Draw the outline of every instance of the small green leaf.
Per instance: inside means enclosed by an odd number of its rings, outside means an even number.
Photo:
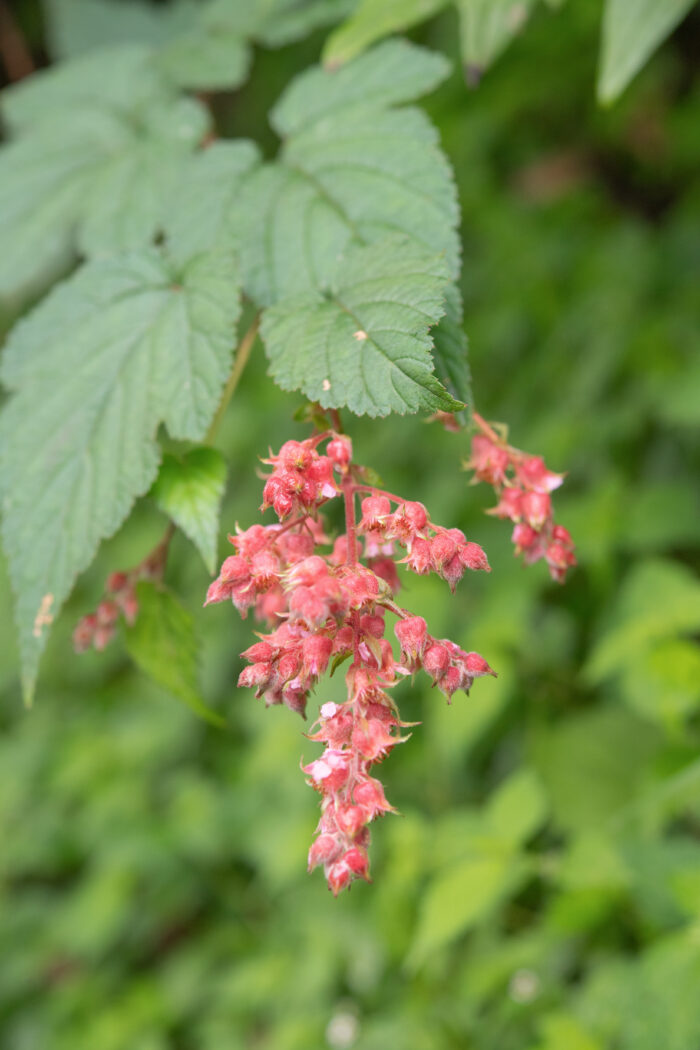
[[[143,581],[136,586],[139,609],[135,623],[126,629],[126,648],[134,662],[156,682],[210,723],[220,727],[225,725],[224,719],[206,706],[200,696],[198,678],[198,650],[192,617],[172,593],[151,583]]]
[[[531,769],[524,768],[506,780],[490,800],[486,814],[486,819],[490,829],[496,837],[516,847],[526,842],[544,821],[547,811],[546,797],[539,779]]]
[[[216,449],[200,447],[185,453],[180,457],[168,454],[164,455],[158,477],[151,491],[151,495],[158,505],[191,540],[199,551],[210,574],[215,572],[216,552],[220,507],[225,485],[226,465],[224,458]]]
[[[356,414],[385,415],[392,411],[400,412],[442,409],[449,412],[462,407],[444,389],[433,374],[429,328],[441,317],[448,274],[443,257],[430,255],[405,238],[391,236],[368,247],[349,247],[329,294],[313,293],[284,300],[263,313],[262,335],[271,364],[271,374],[284,389],[300,389],[324,408],[346,406]]]
[[[468,80],[478,82],[479,77],[494,61],[523,27],[536,0],[456,0],[460,18],[460,34],[462,58]]]
[[[0,417],[0,491],[3,508],[3,540],[17,601],[16,612],[25,689],[30,696],[47,632],[36,619],[40,609],[55,617],[79,573],[90,564],[100,540],[112,534],[125,519],[136,497],[147,492],[156,475],[160,456],[155,433],[163,421],[172,437],[196,441],[204,437],[231,366],[238,313],[237,267],[225,251],[197,256],[184,267],[175,267],[155,248],[139,254],[90,263],[57,288],[12,331],[3,356],[1,378],[14,393]]]
[[[618,97],[647,60],[684,17],[694,4],[696,0],[606,0],[603,22],[600,67],[598,81],[598,98],[603,103],[611,103]]]
[[[372,44],[384,37],[404,30],[431,17],[447,5],[448,0],[363,0],[352,16],[330,35],[323,49],[323,64],[329,68],[334,68],[356,57]]]
[[[471,857],[450,866],[432,880],[421,899],[415,936],[407,961],[408,968],[413,970],[419,967],[434,953],[456,939],[480,921],[488,918],[497,905],[521,880],[524,870],[517,860],[505,855]]]

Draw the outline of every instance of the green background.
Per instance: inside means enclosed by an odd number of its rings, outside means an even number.
[[[486,418],[508,421],[512,441],[569,474],[554,506],[578,544],[579,565],[563,589],[549,582],[542,564],[525,570],[512,556],[508,525],[483,516],[491,495],[460,470],[469,440],[412,417],[376,422],[346,420],[359,460],[378,470],[389,489],[426,503],[435,521],[462,529],[487,549],[494,573],[463,580],[454,598],[440,580],[409,579],[401,600],[427,617],[432,633],[481,651],[499,673],[450,705],[420,679],[397,693],[404,719],[422,723],[381,769],[389,798],[402,813],[373,826],[372,883],[332,900],[319,873],[307,877],[304,862],[317,817],[316,801],[298,767],[318,752],[289,710],[265,708],[234,686],[253,628],[226,605],[200,609],[209,578],[196,550],[180,533],[173,544],[166,580],[192,610],[201,644],[203,696],[226,720],[226,730],[211,728],[133,669],[120,638],[103,654],[73,655],[69,637],[77,619],[96,605],[107,572],[138,563],[160,538],[166,520],[146,499],[78,584],[50,639],[34,710],[22,709],[6,576],[0,574],[0,721],[0,1045],[11,1050],[304,1050],[322,1046],[419,1050],[692,1050],[700,1044],[700,584],[697,579],[700,388],[698,267],[700,258],[698,15],[691,16],[612,109],[598,109],[594,96],[600,5],[573,1],[558,17],[543,9],[475,92],[466,90],[459,71],[426,103],[455,169],[463,213],[463,293],[477,408]],[[290,420],[300,401],[271,385],[259,343],[217,441],[230,463],[221,533],[258,520],[258,456],[305,429]],[[257,54],[250,84],[215,103],[223,133],[274,143],[264,116],[286,81],[318,57],[324,33],[299,45]],[[445,14],[413,35],[456,58],[454,16]],[[39,55],[42,29],[33,4],[18,8]],[[318,689],[320,701],[336,697],[341,680]]]

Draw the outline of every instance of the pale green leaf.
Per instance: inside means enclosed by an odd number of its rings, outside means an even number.
[[[563,724],[539,728],[532,741],[532,753],[534,765],[546,789],[554,815],[561,827],[576,829],[595,829],[636,799],[649,776],[649,763],[658,750],[659,738],[651,725],[621,706],[614,708],[597,708],[568,718]]]
[[[461,52],[466,74],[469,80],[477,82],[482,72],[487,69],[523,27],[536,0],[456,0],[459,13]]]
[[[331,71],[315,66],[305,71],[293,80],[273,109],[270,117],[272,125],[281,136],[286,137],[306,130],[324,119],[342,113],[344,121],[350,111],[383,109],[413,100],[435,89],[449,75],[450,65],[444,56],[423,49],[402,40],[392,40],[379,45],[340,69]]]
[[[257,7],[263,15],[255,32],[255,37],[267,46],[279,47],[290,43],[306,36],[317,28],[337,22],[350,13],[357,0],[256,0]]]
[[[164,222],[165,204],[177,184],[181,168],[207,131],[209,119],[205,109],[194,100],[177,97],[172,90],[147,74],[142,50],[129,48],[100,53],[100,63],[92,56],[31,77],[3,95],[3,111],[20,135],[0,150],[0,209],[4,217],[3,252],[0,261],[0,294],[32,289],[73,257],[77,249],[92,254],[129,250],[150,243]],[[102,65],[107,71],[101,88],[97,80]]]
[[[386,36],[406,29],[431,17],[445,6],[448,0],[362,0],[352,16],[331,34],[325,44],[323,54],[323,64],[332,69],[354,58],[375,42]]]
[[[287,141],[281,163],[263,166],[245,183],[236,209],[246,286],[253,299],[265,306],[285,296],[327,286],[333,279],[344,249],[351,240],[370,242],[390,232],[403,232],[431,250],[445,252],[452,272],[456,276],[459,264],[459,244],[456,232],[458,213],[451,172],[438,146],[436,132],[423,113],[416,110],[387,111],[378,109],[370,113],[351,113],[346,119],[323,121]]]
[[[505,856],[474,856],[450,866],[431,881],[421,898],[415,936],[407,961],[409,968],[414,969],[422,964],[433,954],[455,940],[479,922],[487,919],[503,898],[518,884],[523,874],[523,867],[511,857]]]
[[[174,83],[190,90],[213,91],[236,88],[247,79],[251,59],[250,50],[246,42],[233,32],[208,33],[202,28],[198,28],[169,42],[160,50],[155,61],[159,69]]]
[[[168,454],[164,456],[157,479],[151,491],[151,495],[158,505],[192,541],[199,551],[210,574],[214,575],[220,507],[225,485],[226,467],[224,458],[217,450],[206,447],[198,447],[178,456]]]
[[[541,784],[536,774],[532,770],[524,768],[507,779],[490,800],[485,816],[489,828],[496,837],[513,846],[518,846],[527,841],[543,822],[547,813],[547,800]]]
[[[692,571],[676,562],[652,559],[637,564],[625,580],[610,616],[610,624],[594,648],[585,670],[587,679],[595,683],[624,668],[646,650],[654,641],[700,630],[700,583]]]
[[[347,407],[356,414],[383,415],[393,412],[443,409],[449,411],[462,406],[450,397],[434,376],[429,329],[442,315],[448,275],[443,257],[430,255],[403,238],[392,236],[367,247],[351,246],[346,252],[334,283],[328,293],[308,293],[286,299],[264,313],[262,332],[274,379],[285,389],[300,389],[323,407]]]
[[[159,458],[155,432],[162,421],[173,437],[201,441],[212,418],[231,363],[238,312],[237,269],[230,256],[221,252],[199,257],[177,269],[154,249],[135,255],[89,264],[57,288],[11,333],[3,360],[2,379],[15,393],[0,418],[0,488],[4,509],[3,540],[17,601],[16,612],[25,687],[30,695],[47,632],[36,619],[40,609],[55,617],[77,576],[91,561],[101,540],[119,528],[137,496],[146,492],[156,476]]]
[[[109,43],[116,44],[135,42],[157,47],[174,35],[184,31],[194,24],[198,16],[198,5],[190,0],[177,0],[167,4],[154,4],[145,0],[60,0],[44,0],[50,49],[53,55],[60,58],[71,58]]]
[[[200,716],[214,725],[221,726],[225,724],[223,718],[208,708],[201,698],[199,686],[198,649],[192,616],[170,591],[143,580],[137,586],[138,614],[133,625],[126,628],[125,636],[127,651],[136,664],[155,681]]]
[[[258,164],[259,154],[257,147],[251,142],[241,139],[234,141],[218,141],[191,156],[182,169],[179,181],[165,210],[164,230],[167,240],[169,254],[178,259],[186,259],[201,251],[210,250],[216,243],[232,236],[231,224],[229,218],[234,203],[240,190],[241,180]]]
[[[609,103],[615,100],[648,59],[692,7],[696,0],[606,0],[603,22],[600,67],[598,81],[598,97],[601,102]]]
[[[678,638],[672,638],[653,643],[637,652],[622,669],[620,685],[626,702],[641,713],[668,727],[676,726],[700,707],[700,648],[696,643]]]

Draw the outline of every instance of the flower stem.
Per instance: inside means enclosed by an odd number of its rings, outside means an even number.
[[[249,328],[243,337],[236,351],[233,367],[223,392],[221,400],[213,420],[205,436],[204,443],[209,445],[215,439],[229,403],[236,389],[248,360],[257,335],[261,317],[257,313]]]

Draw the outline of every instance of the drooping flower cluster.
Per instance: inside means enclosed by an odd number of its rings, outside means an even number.
[[[115,635],[120,617],[123,617],[127,624],[132,625],[138,616],[139,605],[135,585],[142,580],[156,581],[162,577],[169,536],[167,540],[160,544],[137,566],[131,570],[113,572],[107,577],[104,595],[95,612],[82,617],[73,631],[73,647],[78,654],[91,648],[102,651]]]
[[[274,469],[264,485],[263,508],[274,507],[280,523],[253,526],[229,538],[237,552],[224,561],[219,577],[210,585],[205,604],[231,600],[244,617],[250,609],[272,629],[242,654],[250,663],[240,674],[239,685],[252,688],[269,705],[283,704],[304,715],[309,694],[329,666],[349,659],[346,702],[324,702],[309,739],[325,744],[323,755],[302,767],[308,781],[321,794],[321,817],[309,856],[309,870],[322,864],[329,886],[335,895],[357,878],[369,879],[369,824],[391,808],[381,784],[369,771],[405,738],[399,735],[404,724],[388,691],[402,678],[423,669],[449,700],[457,689],[468,691],[475,678],[494,673],[481,655],[463,650],[451,640],[432,638],[424,619],[399,607],[393,599],[399,584],[394,553],[406,551],[400,562],[416,573],[437,572],[453,589],[467,568],[489,570],[485,552],[458,530],[433,525],[424,506],[362,484],[363,472],[352,464],[352,449],[348,437],[330,432],[299,442],[287,442],[277,455],[266,460]],[[343,495],[346,528],[326,554],[317,549],[329,545],[318,510],[329,500]],[[397,660],[386,634],[386,613],[398,618],[394,628],[401,652]],[[359,523],[355,515],[355,501],[364,494]],[[317,450],[325,442],[325,456]]]
[[[498,497],[498,504],[487,512],[501,518],[507,518],[514,522],[512,537],[516,555],[522,554],[526,564],[532,564],[542,559],[546,560],[552,579],[563,583],[568,568],[576,565],[573,540],[567,529],[554,522],[550,493],[562,484],[565,475],[549,472],[542,457],[530,455],[512,447],[475,412],[473,418],[480,430],[472,439],[470,459],[465,466],[474,470],[474,480],[487,482],[493,486]]]

